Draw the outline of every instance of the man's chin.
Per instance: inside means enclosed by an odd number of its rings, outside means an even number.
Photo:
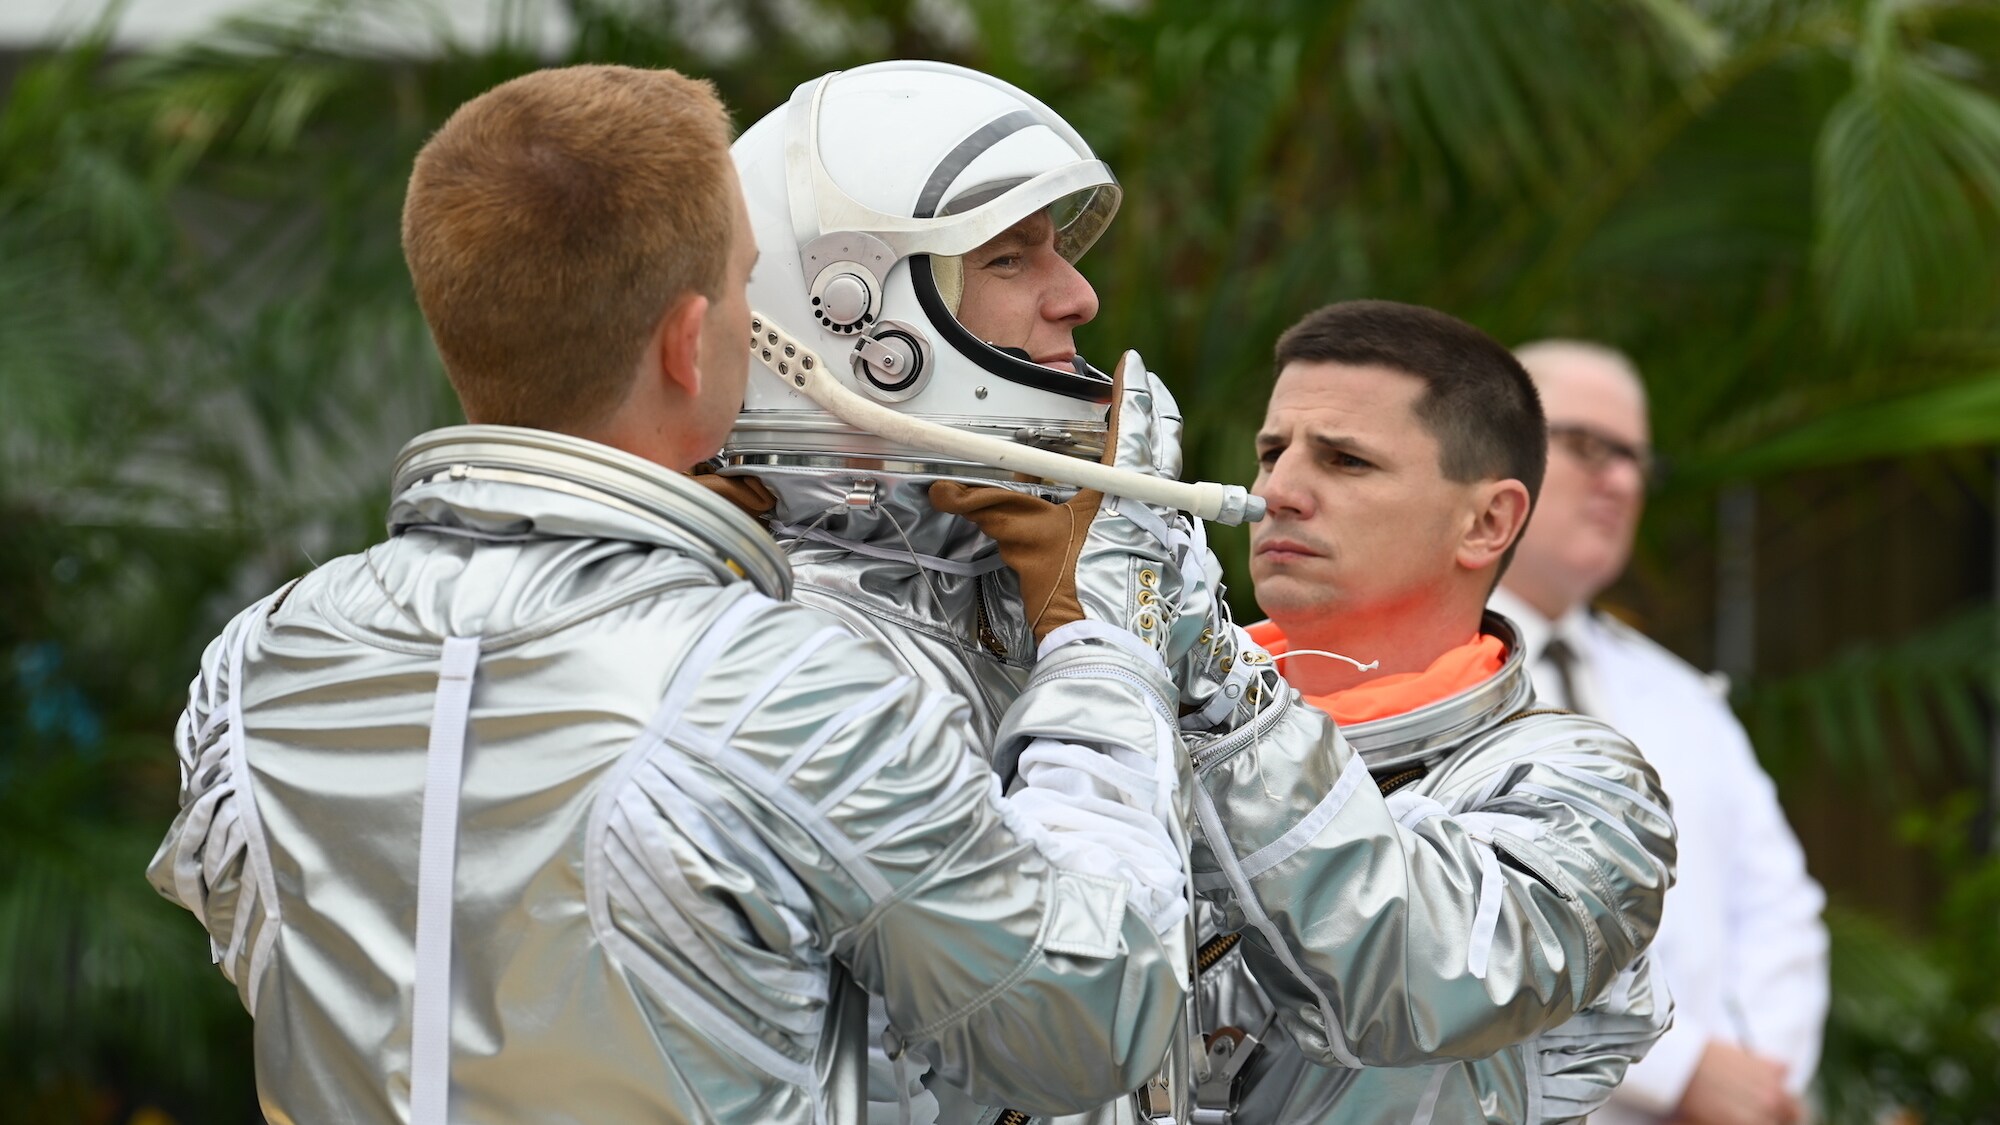
[[[1254,596],[1261,611],[1268,617],[1281,623],[1284,619],[1321,618],[1333,613],[1336,600],[1330,584],[1324,581],[1314,581],[1303,575],[1292,573],[1288,568],[1260,566],[1253,563],[1251,570]]]
[[[1573,583],[1591,589],[1592,595],[1610,585],[1624,570],[1629,560],[1629,551],[1621,543],[1605,539],[1581,542],[1562,558],[1562,569]]]

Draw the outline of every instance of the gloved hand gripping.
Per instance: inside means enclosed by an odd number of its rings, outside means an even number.
[[[1161,514],[1143,504],[1085,489],[1061,505],[1002,487],[941,481],[931,486],[930,499],[936,509],[965,517],[996,541],[1003,557],[1020,578],[1024,605],[1038,641],[1062,625],[1086,619],[1128,630],[1168,657],[1172,622],[1178,616],[1181,585],[1171,524],[1187,521],[1177,513]],[[1181,417],[1172,396],[1134,352],[1127,352],[1114,375],[1115,395],[1104,464],[1170,478],[1179,471]]]

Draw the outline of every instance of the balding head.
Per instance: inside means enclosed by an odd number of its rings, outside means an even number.
[[[1646,388],[1632,360],[1613,348],[1581,340],[1544,340],[1521,347],[1515,353],[1537,385],[1550,429],[1551,447],[1543,492],[1503,585],[1552,619],[1593,598],[1620,575],[1628,559],[1645,496],[1645,459],[1651,456]]]
[[[1561,396],[1578,391],[1622,398],[1626,403],[1634,404],[1642,421],[1647,414],[1647,396],[1644,384],[1636,366],[1622,351],[1594,342],[1566,339],[1545,339],[1516,348],[1516,356],[1534,381],[1547,409],[1551,393]]]

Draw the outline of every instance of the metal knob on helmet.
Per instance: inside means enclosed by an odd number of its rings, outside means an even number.
[[[859,325],[867,314],[871,303],[869,286],[857,275],[844,273],[833,277],[820,296],[822,315],[834,324],[843,328]]]
[[[904,322],[886,321],[857,343],[852,354],[852,365],[865,390],[874,397],[885,402],[905,401],[920,392],[930,371],[930,347],[921,330]]]

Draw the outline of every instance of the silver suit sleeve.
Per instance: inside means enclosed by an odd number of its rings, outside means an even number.
[[[276,933],[276,906],[267,858],[262,857],[241,742],[242,702],[236,688],[244,641],[268,606],[262,601],[239,614],[205,652],[174,734],[181,778],[179,812],[149,866],[148,878],[158,893],[191,911],[208,931],[213,959],[225,977],[235,984],[246,1009],[254,1012],[258,978],[252,964]]]
[[[832,949],[868,992],[884,998],[892,1050],[918,1050],[949,1082],[985,1101],[1041,1112],[1068,1112],[1107,1101],[1142,1083],[1167,1047],[1184,988],[1145,917],[1128,906],[1128,882],[1061,867],[1011,824],[994,775],[969,744],[961,700],[925,690],[874,647],[832,628],[813,635],[817,650],[800,659],[797,630],[775,616],[748,624],[733,657],[707,672],[690,714],[728,713],[729,734],[695,728],[676,740],[689,751],[667,786],[642,767],[632,784],[664,794],[686,794],[723,836],[716,849],[775,856],[773,865],[734,864],[770,885],[746,900],[784,904],[757,928],[766,944],[776,935]],[[760,702],[742,698],[742,682],[765,680],[770,653],[792,653],[783,682]],[[640,867],[667,871],[672,856],[662,855]],[[642,848],[649,834],[635,826],[628,848]],[[668,934],[655,934],[650,946],[671,948]],[[697,892],[682,917],[701,908]],[[622,923],[647,930],[644,916]],[[705,706],[711,692],[727,706]],[[661,894],[683,893],[662,880]]]
[[[1438,805],[1394,811],[1330,721],[1274,676],[1262,681],[1272,696],[1258,717],[1197,748],[1195,885],[1223,910],[1227,927],[1244,929],[1247,954],[1296,1042],[1314,1060],[1337,1066],[1406,1066],[1437,1059],[1481,1057],[1540,1034],[1585,1007],[1636,959],[1655,933],[1675,854],[1673,827],[1653,771],[1629,744],[1601,724],[1578,718],[1544,722],[1503,757],[1481,759],[1488,774],[1457,810]]]
[[[1614,979],[1603,995],[1566,1022],[1533,1041],[1543,1123],[1582,1121],[1605,1102],[1623,1079],[1628,1068],[1641,1059],[1672,1023],[1673,1004],[1662,975],[1654,971],[1650,956],[1642,956]]]

